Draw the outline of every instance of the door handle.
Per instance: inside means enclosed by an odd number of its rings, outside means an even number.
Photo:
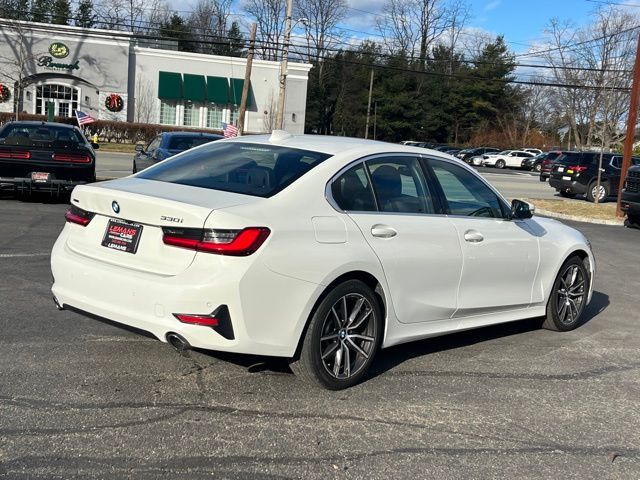
[[[397,231],[392,227],[385,225],[377,224],[371,227],[371,232],[372,236],[380,238],[391,238],[397,235]]]
[[[477,243],[481,242],[485,239],[484,238],[482,234],[474,230],[469,230],[464,233],[464,240],[470,243]]]

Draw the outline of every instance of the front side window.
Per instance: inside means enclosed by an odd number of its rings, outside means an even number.
[[[497,218],[504,218],[500,199],[486,184],[470,172],[463,168],[444,161],[429,159],[428,162],[441,188],[446,200],[445,213],[452,215]]]
[[[269,197],[282,190],[330,156],[323,153],[269,145],[233,142],[211,142],[198,149],[191,150],[162,162],[138,175],[139,178],[263,197]]]
[[[378,205],[380,211],[385,212],[412,213],[434,213],[432,198],[428,190],[417,158],[409,157],[389,157],[365,162],[369,170]]]
[[[345,211],[377,211],[372,189],[363,163],[361,163],[347,171],[334,181],[331,186],[332,197],[340,208]]]

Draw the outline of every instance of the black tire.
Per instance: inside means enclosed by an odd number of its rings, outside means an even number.
[[[546,177],[545,177],[541,175],[539,178],[540,182],[545,182],[547,181]]]
[[[135,159],[133,163],[132,173],[135,174],[137,173],[137,169],[135,161]]]
[[[358,280],[348,280],[332,289],[317,306],[311,316],[309,324],[303,338],[299,356],[290,361],[291,370],[305,382],[331,390],[341,390],[355,385],[363,378],[374,359],[380,345],[383,329],[382,313],[376,295],[367,285]],[[355,317],[350,318],[355,310]],[[323,347],[325,355],[323,359]]]
[[[559,191],[560,196],[567,198],[575,198],[577,194],[564,191],[560,190],[562,191]]]
[[[567,331],[575,329],[580,324],[580,318],[586,305],[590,281],[589,274],[582,259],[577,256],[571,256],[562,266],[555,281],[547,306],[546,316],[542,324],[542,328],[555,331]]]
[[[587,188],[586,195],[586,199],[591,202],[595,202],[595,198],[597,187],[597,181],[592,181]],[[601,187],[600,194],[599,202],[603,202],[606,200],[610,193],[608,182],[602,180],[600,187]]]
[[[495,167],[499,169],[501,169],[505,168],[506,164],[504,160],[497,160],[495,164]]]
[[[627,214],[627,218],[625,221],[625,226],[629,228],[633,228],[640,229],[640,214]]]

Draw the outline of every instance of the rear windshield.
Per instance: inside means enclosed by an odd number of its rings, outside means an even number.
[[[172,136],[169,140],[168,147],[166,147],[170,150],[178,150],[183,151],[219,139],[214,137],[200,136]]]
[[[137,175],[140,178],[263,197],[270,197],[285,188],[311,169],[329,157],[328,154],[268,145],[232,142],[213,142],[195,150],[191,150],[162,162],[153,167]]]
[[[0,144],[15,146],[32,147],[63,148],[76,148],[86,146],[86,141],[79,132],[74,129],[47,125],[30,125],[10,124],[0,131]]]

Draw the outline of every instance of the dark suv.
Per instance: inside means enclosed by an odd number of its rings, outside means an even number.
[[[636,227],[640,227],[640,166],[631,166],[628,171],[625,181],[625,186],[622,192],[621,199],[621,205],[622,209],[627,215],[629,223]]]
[[[597,174],[600,156],[600,152],[564,152],[553,164],[549,180],[550,186],[556,189],[562,196],[572,198],[579,194],[584,194],[589,201],[594,202],[597,196],[600,202],[604,200],[610,195],[617,194],[621,171],[622,155],[609,153],[602,154],[602,169],[600,189],[597,189]],[[640,159],[633,157],[632,164],[640,164]]]
[[[540,170],[535,170],[540,172],[540,181],[545,182],[550,176],[554,161],[563,154],[571,152],[565,151],[555,150],[547,152],[540,162]]]

